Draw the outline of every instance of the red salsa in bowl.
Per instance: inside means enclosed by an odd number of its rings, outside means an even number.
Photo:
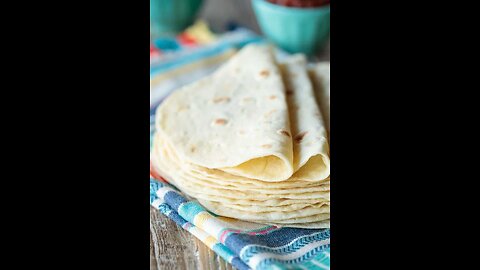
[[[267,0],[268,2],[279,5],[291,7],[306,8],[318,7],[330,4],[330,0]]]

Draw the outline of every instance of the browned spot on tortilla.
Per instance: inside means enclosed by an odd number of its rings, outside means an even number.
[[[246,97],[241,100],[241,104],[245,104],[250,103],[255,101],[255,98],[253,97]]]
[[[263,70],[260,72],[260,76],[265,77],[265,78],[269,76],[270,72],[267,70]]]
[[[263,148],[264,148],[268,149],[272,147],[272,145],[270,144],[265,144],[260,146]]]
[[[185,111],[189,109],[189,106],[187,105],[183,105],[179,107],[178,112],[180,112]]]
[[[277,133],[279,133],[279,134],[287,136],[287,137],[291,137],[290,133],[288,131],[284,130],[278,130]]]
[[[278,96],[272,95],[268,98],[272,100],[273,100],[277,98],[277,97]]]
[[[214,122],[215,125],[226,125],[228,121],[226,119],[218,118],[220,119],[216,119]]]
[[[218,98],[214,98],[213,101],[215,104],[222,103],[227,103],[231,100],[230,99],[229,97],[216,97]]]
[[[237,132],[241,135],[243,135],[247,133],[243,130],[240,130]]]
[[[305,132],[298,133],[294,138],[294,140],[298,143],[300,143],[308,132],[309,131],[303,131]]]
[[[193,153],[196,151],[196,147],[195,146],[191,146],[190,148],[190,152]]]
[[[266,118],[270,117],[273,113],[277,111],[278,110],[274,109],[270,111],[266,113],[265,113],[264,117]]]

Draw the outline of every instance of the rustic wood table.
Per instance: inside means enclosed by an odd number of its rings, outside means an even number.
[[[150,269],[168,270],[170,269],[181,270],[202,269],[216,270],[233,269],[231,265],[218,256],[199,240],[189,233],[178,226],[172,221],[151,206],[150,211]],[[206,20],[214,31],[219,32],[225,31],[225,25],[229,22],[234,21],[259,33],[260,31],[255,19],[251,6],[250,0],[206,0],[203,8],[201,12],[200,17]],[[319,61],[330,61],[330,47],[328,43],[328,47],[315,58]]]

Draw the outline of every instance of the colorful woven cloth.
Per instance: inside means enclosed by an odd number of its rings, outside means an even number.
[[[252,223],[214,215],[206,210],[196,201],[190,200],[173,186],[169,184],[152,169],[150,183],[150,204],[200,240],[220,256],[238,269],[330,269],[330,229],[308,229],[288,228]],[[151,139],[155,132],[154,122],[155,109],[167,95],[177,88],[194,81],[209,74],[234,54],[237,48],[252,42],[262,42],[261,38],[246,29],[238,29],[215,38],[212,42],[194,47],[178,48],[167,57],[160,61],[152,61],[151,68],[151,111],[150,115],[151,127]]]

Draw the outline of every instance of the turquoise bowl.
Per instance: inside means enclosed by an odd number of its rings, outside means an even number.
[[[267,38],[283,49],[291,53],[304,53],[310,55],[314,54],[324,48],[327,43],[330,33],[330,5],[323,6],[316,8],[304,8],[288,7],[270,3],[264,0],[253,0],[253,8],[258,22],[262,31]]]
[[[168,35],[174,35],[182,31],[193,23],[200,8],[202,6],[203,0],[150,0],[150,31],[152,36],[156,37]]]

